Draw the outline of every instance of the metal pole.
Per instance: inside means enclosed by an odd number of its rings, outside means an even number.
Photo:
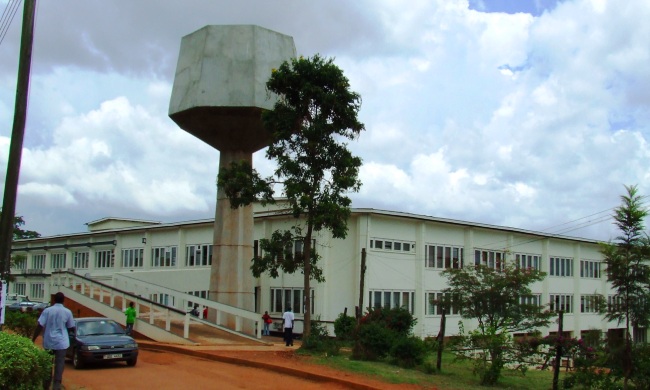
[[[10,261],[18,183],[26,119],[32,51],[34,24],[35,4],[36,0],[25,0],[24,6],[20,52],[14,116],[12,133],[9,153],[2,208],[2,214],[0,220],[0,272],[3,277],[10,273]]]
[[[357,317],[357,324],[359,324],[361,319],[363,315],[363,308],[364,286],[365,277],[366,263],[366,248],[362,248],[361,257],[360,281],[359,299],[359,303]]]

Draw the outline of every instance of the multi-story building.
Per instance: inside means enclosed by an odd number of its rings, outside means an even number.
[[[362,250],[366,252],[363,299],[363,307],[407,307],[417,319],[415,334],[423,337],[438,334],[441,315],[433,302],[447,285],[441,273],[444,269],[472,266],[477,263],[497,268],[510,264],[536,268],[546,273],[546,278],[532,286],[534,303],[564,312],[564,330],[576,336],[587,330],[621,332],[622,325],[606,321],[593,304],[595,295],[616,301],[608,284],[597,241],[484,224],[372,209],[352,209],[347,239],[334,239],[326,231],[317,235],[315,241],[325,279],[324,283],[313,282],[311,292],[313,318],[331,322],[345,310],[352,316],[359,302]],[[20,259],[11,270],[16,280],[10,284],[9,291],[37,300],[49,296],[49,281],[52,271],[67,270],[110,284],[114,275],[124,274],[153,284],[207,298],[210,280],[213,231],[213,220],[166,223],[126,219],[107,218],[88,223],[88,232],[14,241],[12,254]],[[262,277],[255,281],[255,312],[267,311],[278,318],[289,304],[298,318],[302,318],[304,296],[302,274],[280,274],[278,278]],[[288,212],[257,209],[255,213],[255,251],[260,238],[269,237],[275,229],[292,227],[296,222]],[[457,332],[460,313],[453,309],[447,316],[447,335]],[[151,291],[149,299],[183,309],[187,302],[171,302],[168,296]],[[464,320],[465,328],[472,329],[472,321]],[[296,243],[294,250],[301,251],[302,243]],[[541,333],[554,332],[553,325]]]

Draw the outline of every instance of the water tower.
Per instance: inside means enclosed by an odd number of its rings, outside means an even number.
[[[252,154],[268,145],[270,138],[261,121],[262,110],[273,108],[277,97],[268,95],[265,85],[271,75],[272,69],[277,69],[283,62],[296,56],[293,38],[258,26],[248,25],[210,25],[202,28],[182,38],[168,115],[184,130],[220,151],[219,166],[224,167],[235,161],[246,160],[252,165]],[[222,189],[218,189],[217,193],[209,299],[247,310],[254,311],[254,279],[249,267],[253,254],[253,206],[232,209]],[[234,329],[242,327],[232,318],[225,318],[226,325]]]

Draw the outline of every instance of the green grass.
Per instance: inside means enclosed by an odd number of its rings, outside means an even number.
[[[337,356],[312,355],[316,363],[326,365],[344,371],[369,376],[390,383],[398,383],[413,384],[425,387],[435,387],[442,390],[468,390],[479,389],[483,390],[487,388],[480,385],[478,377],[473,374],[473,367],[471,361],[455,361],[453,355],[449,353],[443,354],[442,369],[440,373],[427,374],[417,369],[407,369],[381,362],[371,362],[351,360],[349,352],[343,352]],[[547,390],[552,388],[552,371],[528,370],[524,377],[521,373],[504,369],[498,385],[492,388],[502,389],[525,390]],[[560,378],[560,387],[562,380],[567,373],[561,371]],[[432,362],[435,368],[435,358],[430,356],[427,360]]]

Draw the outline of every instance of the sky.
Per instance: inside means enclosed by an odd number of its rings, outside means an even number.
[[[375,208],[601,240],[614,239],[617,233],[610,217],[627,185],[638,185],[641,195],[650,194],[650,147],[647,140],[650,135],[650,1],[641,0],[414,0],[408,2],[385,0],[274,0],[242,0],[235,2],[207,0],[141,0],[137,1],[61,0],[38,2],[27,120],[16,211],[26,222],[25,228],[46,236],[87,231],[85,223],[110,216],[168,222],[214,218],[219,152],[179,128],[167,115],[181,38],[209,24],[255,24],[293,37],[298,55],[332,57],[363,100],[359,116],[366,130],[348,147],[363,160],[360,192],[351,194],[354,208]],[[0,43],[0,173],[5,178],[15,101],[22,4]],[[261,151],[254,154],[254,166],[265,176],[271,174],[274,166]]]

